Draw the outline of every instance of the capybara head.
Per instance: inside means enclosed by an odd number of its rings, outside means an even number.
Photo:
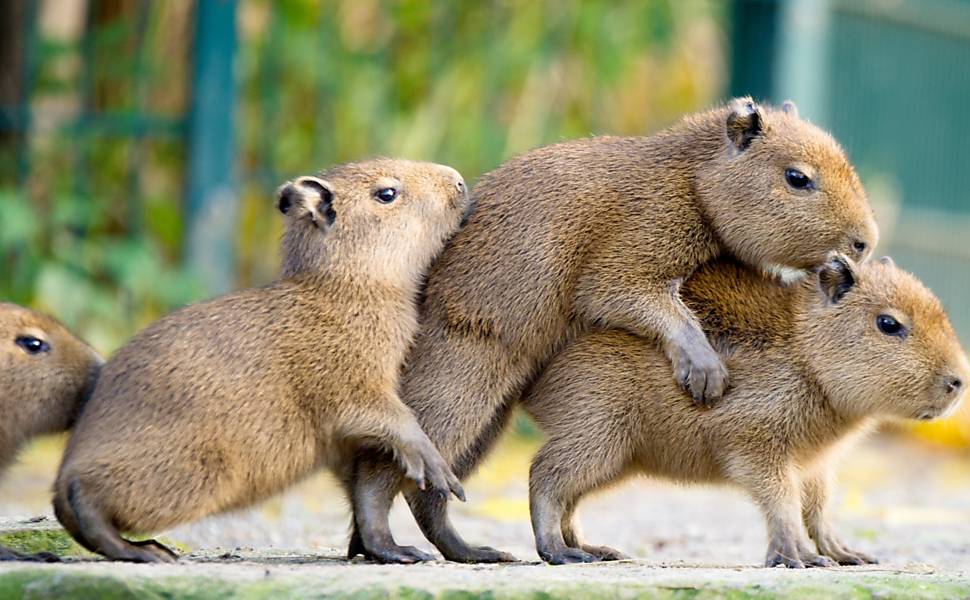
[[[67,429],[94,388],[103,360],[95,350],[77,338],[57,321],[47,316],[14,304],[0,303],[0,400],[6,425],[18,428],[17,437],[24,439],[34,434],[53,433]]]
[[[944,310],[937,297],[912,275],[896,267],[889,258],[859,264],[840,254],[833,254],[817,274],[801,284],[815,288],[804,295],[807,305],[797,317],[799,353],[825,389],[834,406],[843,414],[859,416],[887,416],[916,419],[933,419],[956,406],[970,383],[970,365]]]
[[[856,173],[839,144],[825,131],[800,118],[794,104],[787,102],[779,109],[760,106],[747,97],[733,100],[728,107],[714,113],[722,128],[722,151],[698,173],[698,188],[703,208],[723,243],[733,255],[755,267],[781,266],[808,269],[822,265],[830,251],[839,251],[859,261],[868,257],[878,240],[878,232],[866,194]]]
[[[439,164],[392,159],[377,159],[336,166],[316,177],[304,176],[283,185],[278,192],[277,207],[286,218],[282,250],[283,275],[337,268],[357,269],[416,274],[423,273],[451,235],[460,227],[471,204],[463,178],[455,169]]]

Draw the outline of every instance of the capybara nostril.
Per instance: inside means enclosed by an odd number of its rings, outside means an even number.
[[[868,248],[868,244],[864,241],[860,240],[857,240],[853,242],[852,246],[855,251],[860,259],[864,257]]]
[[[961,379],[955,376],[946,376],[944,379],[944,384],[946,388],[948,394],[953,394],[957,393],[962,389],[963,383]]]

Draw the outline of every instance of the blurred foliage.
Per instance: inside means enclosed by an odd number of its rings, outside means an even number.
[[[570,0],[465,2],[353,0],[243,0],[240,5],[239,105],[241,217],[237,241],[239,286],[261,284],[275,277],[280,223],[272,211],[272,191],[283,179],[335,163],[378,155],[397,155],[452,164],[472,180],[513,153],[566,138],[602,133],[633,134],[652,132],[683,113],[711,103],[721,94],[725,77],[722,3],[711,0],[627,2]],[[188,108],[192,11],[191,3],[148,3],[145,14],[133,1],[106,3],[90,15],[59,2],[45,2],[37,34],[37,70],[30,103],[34,116],[29,138],[29,171],[23,183],[0,192],[0,251],[5,267],[0,274],[0,297],[41,308],[58,316],[104,351],[112,351],[136,330],[174,307],[204,297],[205,287],[181,267],[183,177],[185,170],[184,121]]]
[[[337,163],[381,154],[447,162],[462,171],[470,182],[514,153],[563,139],[603,133],[640,134],[655,131],[680,115],[713,103],[726,85],[724,3],[716,0],[571,0],[431,2],[420,0],[242,0],[240,5],[239,104],[238,121],[241,218],[237,238],[239,287],[261,284],[274,278],[280,224],[272,209],[272,191],[282,180]],[[134,332],[167,311],[205,296],[205,285],[181,266],[186,149],[184,135],[190,92],[193,4],[188,2],[136,3],[125,0],[103,4],[112,10],[85,15],[81,3],[45,1],[36,33],[27,170],[17,182],[7,166],[15,162],[7,139],[0,140],[0,298],[33,306],[59,317],[105,353],[114,350]],[[920,436],[954,445],[970,445],[969,415],[916,428]],[[519,434],[535,436],[535,428],[525,420],[518,423]]]

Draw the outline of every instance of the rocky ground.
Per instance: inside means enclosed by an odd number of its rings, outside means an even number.
[[[637,559],[619,563],[550,567],[539,563],[532,544],[527,501],[527,470],[534,443],[509,440],[466,487],[470,502],[452,507],[457,526],[468,540],[513,551],[523,562],[503,566],[463,565],[441,562],[412,566],[388,566],[342,560],[348,521],[346,505],[327,476],[313,477],[285,495],[250,511],[217,517],[165,533],[163,537],[178,544],[186,556],[176,565],[123,565],[97,561],[77,550],[51,520],[28,522],[23,518],[50,514],[48,492],[57,458],[57,442],[47,442],[29,451],[0,485],[0,515],[23,515],[0,522],[0,542],[26,549],[50,548],[67,557],[62,565],[0,564],[0,598],[155,597],[509,597],[563,598],[586,597],[883,597],[970,598],[970,453],[930,448],[895,436],[882,436],[866,443],[844,461],[834,510],[846,540],[885,561],[873,567],[798,571],[758,568],[764,552],[764,528],[757,510],[743,495],[729,489],[680,487],[644,479],[631,481],[590,500],[579,510],[589,540],[620,548]],[[391,520],[399,541],[429,550],[402,502],[396,505]]]

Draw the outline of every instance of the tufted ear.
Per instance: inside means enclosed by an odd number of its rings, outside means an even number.
[[[285,184],[278,190],[276,205],[278,210],[283,214],[288,214],[296,206],[301,206],[309,211],[316,210],[322,214],[328,211],[332,211],[332,196],[331,185],[324,180],[314,177],[304,176]]]
[[[727,136],[737,151],[743,151],[748,148],[752,140],[764,133],[764,115],[761,107],[749,97],[733,99],[730,105],[730,112],[726,121]]]
[[[786,100],[782,105],[781,108],[783,112],[794,117],[798,118],[799,114],[798,110],[794,102],[790,100]]]
[[[834,252],[829,255],[827,262],[818,270],[818,282],[819,288],[828,303],[836,304],[853,288],[857,280],[854,263],[846,256],[838,252]]]
[[[879,259],[879,262],[884,265],[891,267],[895,267],[895,263],[891,257],[887,255]]]

